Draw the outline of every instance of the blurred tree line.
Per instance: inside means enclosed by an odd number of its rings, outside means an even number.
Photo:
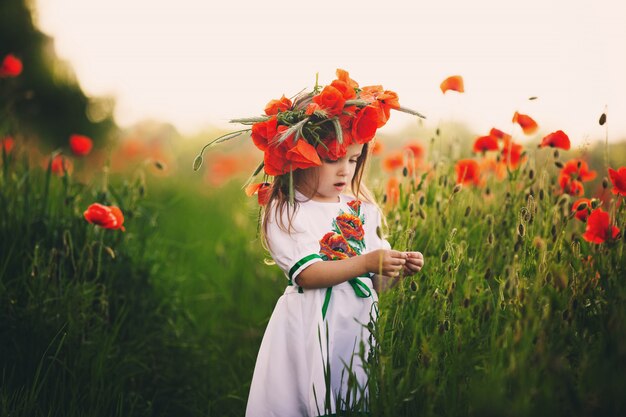
[[[0,135],[20,135],[26,140],[34,138],[51,149],[66,145],[70,135],[75,133],[90,136],[97,147],[102,146],[116,129],[112,114],[114,105],[113,99],[87,97],[78,83],[71,68],[56,56],[53,39],[36,28],[33,19],[33,2],[26,0],[0,0],[0,61],[8,54],[13,54],[23,62],[23,72],[16,78],[0,78]]]

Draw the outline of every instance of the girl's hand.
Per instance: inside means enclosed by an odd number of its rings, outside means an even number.
[[[406,275],[411,275],[421,270],[424,264],[424,258],[422,252],[404,252],[407,256],[405,265],[404,266],[404,271]]]
[[[395,277],[399,276],[400,272],[406,264],[407,254],[396,250],[379,249],[366,254],[367,269],[370,272],[390,277]]]

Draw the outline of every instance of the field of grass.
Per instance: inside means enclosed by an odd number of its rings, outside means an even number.
[[[0,189],[0,351],[0,415],[19,416],[242,416],[257,351],[274,304],[286,283],[277,266],[268,266],[257,233],[258,205],[241,191],[242,179],[215,188],[184,168],[169,176],[150,176],[140,168],[110,175],[105,168],[85,182],[76,174],[60,176],[34,165],[17,149],[3,156]],[[626,211],[615,195],[601,203],[621,232],[617,239],[594,245],[582,238],[586,225],[572,216],[571,205],[577,198],[563,194],[557,182],[558,170],[551,149],[532,151],[527,164],[499,179],[490,175],[481,186],[457,186],[453,160],[428,152],[429,173],[399,174],[400,194],[397,204],[385,203],[390,243],[397,249],[420,250],[427,258],[423,271],[380,296],[380,318],[374,331],[378,345],[369,367],[372,416],[540,415],[624,415],[626,406],[621,390],[626,380],[626,262],[624,251]],[[117,205],[124,211],[126,231],[101,229],[84,221],[83,212],[94,202]],[[608,174],[602,146],[589,154],[600,184]],[[370,178],[381,201],[388,199],[376,157]],[[610,152],[609,166],[616,168],[625,164],[621,146]],[[181,167],[190,166],[192,158],[183,157]]]

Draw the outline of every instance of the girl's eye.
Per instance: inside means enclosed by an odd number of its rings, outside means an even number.
[[[354,160],[352,159],[348,161],[351,163],[352,163],[356,164],[357,162],[357,161],[355,158]]]
[[[323,159],[323,162],[327,164],[333,164],[337,162],[337,160],[325,159]]]

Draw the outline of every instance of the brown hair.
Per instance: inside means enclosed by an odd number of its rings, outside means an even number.
[[[293,218],[299,208],[298,201],[294,199],[294,205],[289,204],[289,189],[290,173],[274,177],[269,200],[264,209],[261,223],[262,241],[266,249],[269,249],[269,243],[266,238],[267,232],[267,228],[270,212],[272,211],[280,229],[289,233],[293,230],[292,225]],[[357,160],[354,174],[351,181],[351,190],[355,198],[377,205],[372,194],[362,181],[369,158],[369,148],[368,143],[365,143]],[[307,170],[297,169],[292,172],[294,188],[295,189],[311,171]],[[285,210],[287,211],[287,224],[285,224],[284,219],[282,215]],[[318,178],[314,179],[315,188],[317,188]]]

